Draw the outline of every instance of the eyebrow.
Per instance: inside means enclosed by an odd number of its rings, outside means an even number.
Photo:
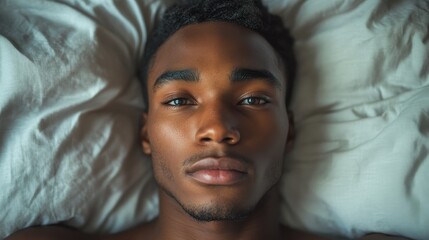
[[[167,71],[160,75],[155,81],[155,82],[153,86],[155,90],[167,83],[173,81],[178,81],[195,82],[199,81],[199,74],[196,70],[190,69],[183,69],[185,70],[181,70]]]
[[[257,80],[256,79],[265,81],[269,84],[277,88],[281,88],[281,84],[279,80],[270,72],[266,70],[261,70],[242,68],[236,68],[231,74],[229,79],[233,82],[244,82],[248,81]]]
[[[281,87],[280,81],[270,72],[266,70],[262,70],[243,68],[235,68],[229,77],[231,82],[244,82],[256,80],[260,80],[265,81],[269,84],[277,88]],[[160,75],[155,81],[153,87],[155,91],[163,85],[173,81],[197,82],[200,80],[198,71],[191,69],[185,69],[181,70],[177,70],[167,71]]]

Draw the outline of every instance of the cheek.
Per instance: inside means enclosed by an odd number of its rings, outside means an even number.
[[[250,149],[252,156],[258,157],[255,163],[260,170],[260,176],[266,179],[270,179],[269,182],[274,182],[281,175],[283,160],[286,150],[286,146],[289,122],[288,124],[287,115],[286,117],[278,116],[276,117],[269,117],[260,122],[257,127],[251,128],[253,137],[250,138],[252,142],[250,145],[254,147]]]
[[[161,188],[165,189],[170,192],[174,187],[171,185],[179,179],[177,169],[180,169],[180,161],[184,157],[180,155],[183,151],[180,138],[182,138],[179,130],[175,127],[170,127],[175,125],[161,121],[153,121],[153,125],[149,126],[148,136],[150,140],[152,165],[154,177]]]
[[[247,126],[245,131],[252,136],[249,136],[250,141],[252,141],[252,145],[257,147],[255,148],[256,154],[259,152],[263,153],[263,157],[264,156],[282,155],[284,153],[287,139],[288,131],[288,125],[289,127],[288,119],[286,114],[273,114],[274,116],[267,115],[260,118],[257,122],[257,126]]]
[[[156,121],[156,120],[151,123],[150,129],[148,133],[152,148],[154,147],[167,153],[174,151],[184,145],[183,143],[190,137],[186,133],[187,122],[174,121],[174,117],[164,118],[166,120]]]
[[[168,164],[167,158],[163,155],[159,154],[163,152],[161,151],[155,150],[157,151],[153,151],[152,156],[153,171],[155,178],[156,180],[157,178],[158,183],[163,182],[164,177],[170,181],[174,181],[174,176],[172,170],[171,172],[172,167]]]
[[[185,123],[179,124],[173,121],[154,121],[152,126],[149,127],[150,131],[148,133],[151,145],[152,155],[152,160],[157,170],[160,170],[173,167],[177,169],[177,165],[181,163],[184,159],[189,151],[186,146],[187,146],[186,141],[189,141],[189,136],[185,135],[186,130],[184,129],[187,124]]]

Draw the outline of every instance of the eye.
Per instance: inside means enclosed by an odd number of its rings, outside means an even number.
[[[238,103],[241,105],[264,105],[268,103],[269,103],[268,99],[261,97],[247,97],[243,99]]]
[[[194,105],[194,102],[189,99],[185,98],[176,98],[167,101],[162,104],[166,105],[176,107],[187,105]]]

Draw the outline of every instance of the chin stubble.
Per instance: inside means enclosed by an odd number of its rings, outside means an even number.
[[[240,221],[246,219],[254,211],[254,207],[249,208],[245,209],[236,209],[236,207],[224,205],[225,206],[214,206],[214,204],[206,204],[202,206],[193,205],[187,205],[178,200],[174,195],[174,194],[169,191],[163,186],[159,185],[162,191],[163,191],[177,203],[183,210],[187,214],[195,220],[201,222],[224,221]]]
[[[161,191],[174,200],[183,210],[187,214],[195,220],[201,222],[224,221],[240,221],[244,220],[250,216],[254,211],[256,207],[264,196],[253,206],[246,208],[242,209],[238,208],[232,204],[223,203],[219,204],[214,202],[201,205],[195,205],[183,203],[165,186],[161,180],[162,178],[161,176],[157,176],[155,174],[155,179]],[[277,162],[270,168],[266,177],[270,178],[271,186],[269,187],[264,195],[272,189],[276,184],[280,178],[281,173],[282,172],[278,173],[278,167],[282,166],[282,162]],[[163,176],[171,181],[175,181],[173,175],[163,160],[162,156],[158,156],[159,166]],[[160,177],[161,179],[157,179]]]

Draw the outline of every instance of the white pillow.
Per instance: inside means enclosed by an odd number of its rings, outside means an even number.
[[[157,214],[156,188],[152,178],[149,158],[145,159],[139,145],[140,118],[143,103],[139,83],[136,78],[136,68],[144,47],[148,29],[161,3],[148,1],[73,1],[15,0],[0,2],[0,114],[0,235],[1,239],[14,231],[28,226],[63,222],[89,232],[116,232],[152,218]]]
[[[139,141],[140,115],[143,106],[139,84],[135,76],[148,31],[169,1],[141,0],[43,1],[43,0],[0,1],[0,199],[0,238],[27,226],[63,222],[87,232],[117,232],[153,218],[158,214],[155,183],[152,178],[149,160],[143,157]],[[297,136],[294,149],[287,159],[282,182],[282,221],[297,228],[333,236],[355,238],[367,232],[381,232],[402,235],[417,239],[429,239],[429,185],[425,184],[429,177],[429,82],[428,3],[423,1],[315,1],[280,1],[265,1],[271,11],[280,14],[296,39],[295,49],[299,65],[293,105]]]
[[[425,1],[317,1],[285,1],[269,2],[272,11],[282,15],[296,40],[295,50],[299,64],[299,68],[292,108],[295,115],[297,137],[294,150],[287,159],[282,182],[282,221],[298,228],[333,236],[356,238],[368,232],[383,232],[418,239],[429,239],[429,106],[429,3]]]

